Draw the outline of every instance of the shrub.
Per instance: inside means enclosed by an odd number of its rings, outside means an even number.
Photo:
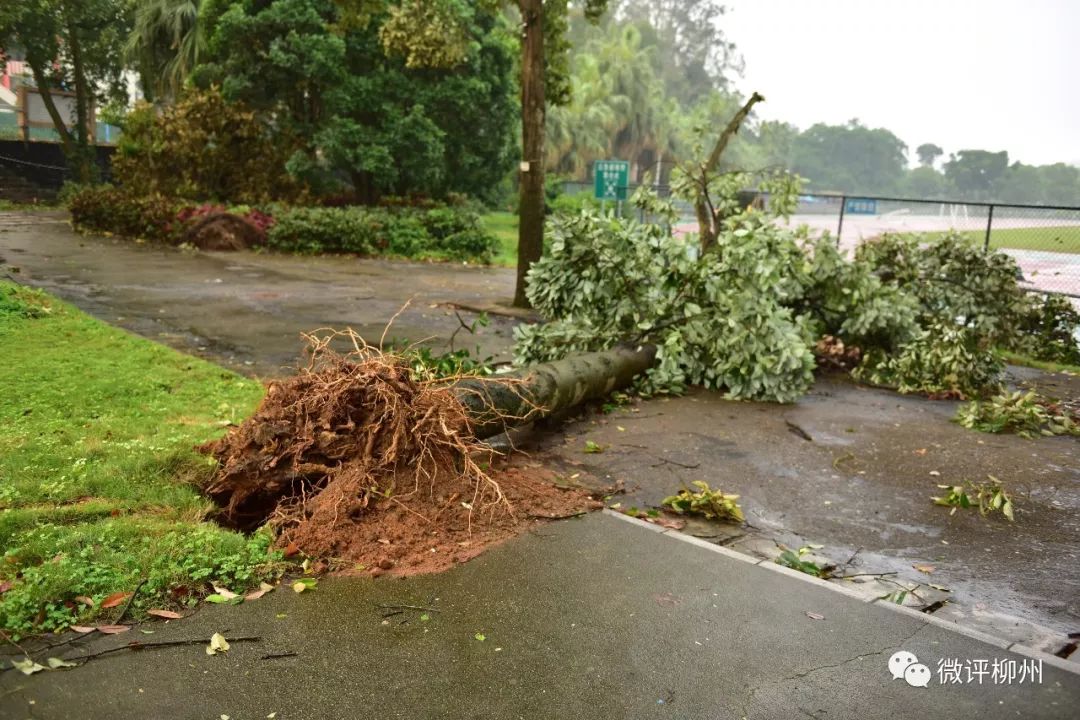
[[[249,203],[298,197],[303,189],[286,172],[285,164],[296,145],[241,103],[226,101],[217,88],[202,91],[189,91],[174,104],[161,111],[146,103],[140,104],[125,117],[122,136],[112,161],[112,177],[132,193],[159,194],[197,201],[211,199],[220,201]]]
[[[429,210],[373,208],[353,206],[348,207],[296,208],[279,213],[276,224],[269,231],[269,246],[278,250],[309,253],[338,252],[365,254],[385,253],[416,258],[437,258],[489,262],[497,246],[497,240],[482,229],[478,215],[468,210],[444,207]]]
[[[274,249],[290,252],[307,253],[338,252],[370,254],[376,251],[379,226],[374,215],[357,208],[293,208],[279,215],[268,234],[268,246]]]
[[[74,225],[81,228],[129,237],[157,240],[173,240],[178,228],[175,222],[177,210],[174,200],[156,194],[136,196],[125,190],[106,185],[81,187],[70,193],[68,203]]]

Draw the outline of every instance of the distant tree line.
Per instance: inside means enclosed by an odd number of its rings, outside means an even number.
[[[722,0],[616,0],[598,25],[588,25],[571,15],[571,97],[568,103],[548,112],[548,168],[570,179],[585,180],[595,159],[618,158],[632,162],[632,181],[641,182],[649,172],[665,181],[678,160],[695,156],[694,149],[716,135],[745,99],[730,87],[729,77],[738,69],[736,47],[722,34]],[[1035,166],[1009,161],[1008,153],[964,148],[946,156],[942,148],[929,142],[915,148],[918,166],[909,168],[909,146],[887,128],[870,128],[855,119],[843,125],[816,124],[803,130],[784,122],[751,119],[725,153],[724,164],[727,169],[753,170],[788,169],[805,178],[805,191],[1060,205],[1080,205],[1080,169],[1065,163]],[[754,88],[769,98],[769,88]]]

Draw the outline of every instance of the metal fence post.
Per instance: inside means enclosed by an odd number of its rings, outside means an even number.
[[[994,211],[994,204],[989,204],[988,217],[984,246],[984,251],[989,250],[991,233]]]
[[[837,246],[840,247],[844,215],[847,197],[846,195],[841,195],[841,205],[837,233]]]

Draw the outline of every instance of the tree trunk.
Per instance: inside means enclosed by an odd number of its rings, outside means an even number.
[[[474,435],[480,439],[496,435],[511,427],[539,419],[589,400],[602,398],[614,391],[628,387],[636,376],[650,368],[655,363],[656,346],[646,345],[640,347],[620,346],[607,351],[571,355],[563,360],[531,366],[505,375],[487,378],[465,379],[457,382],[450,388],[472,416]]]
[[[43,70],[38,62],[31,60],[29,62],[34,80],[41,98],[59,136],[65,156],[70,160],[74,157],[75,153],[74,141],[54,102]]]
[[[520,186],[518,265],[514,304],[519,307],[529,307],[525,291],[527,270],[542,254],[545,198],[544,187],[545,86],[544,81],[543,0],[518,0],[524,31],[521,43],[521,88],[523,161]]]
[[[75,133],[77,154],[75,159],[77,175],[80,183],[90,183],[93,179],[91,151],[88,135],[90,94],[86,77],[85,66],[78,30],[68,17],[68,36],[75,90],[76,110],[76,122]]]

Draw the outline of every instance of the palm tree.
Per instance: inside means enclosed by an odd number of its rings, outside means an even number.
[[[129,61],[138,66],[144,93],[149,100],[168,100],[176,97],[204,50],[205,40],[199,17],[202,0],[138,0],[134,28],[125,48]]]

